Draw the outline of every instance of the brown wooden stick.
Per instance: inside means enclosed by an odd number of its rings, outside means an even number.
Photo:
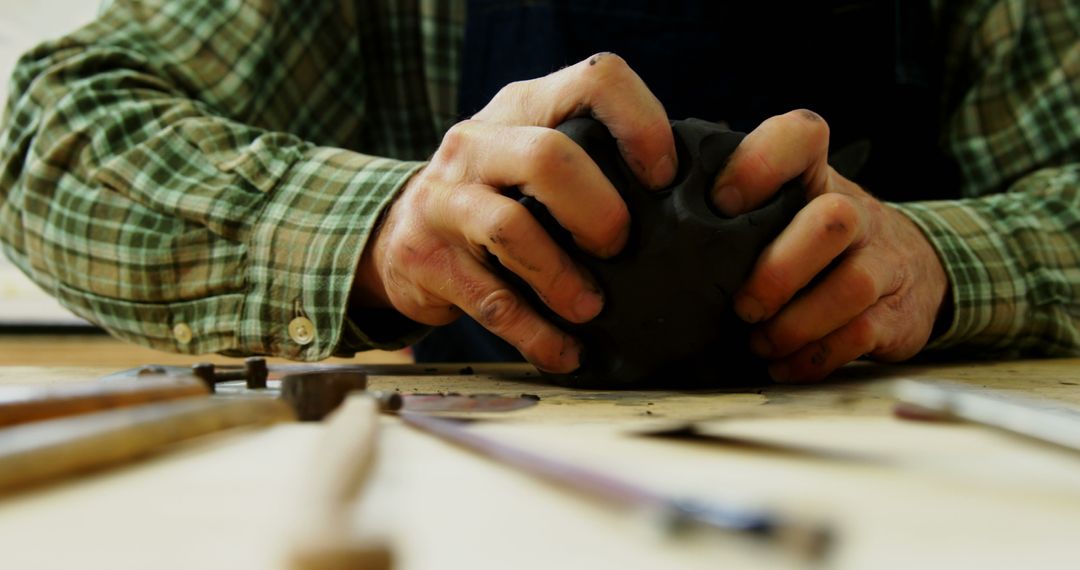
[[[292,410],[282,401],[261,398],[229,399],[193,398],[173,402],[157,403],[32,423],[0,430],[0,492],[60,477],[127,461],[150,454],[169,444],[233,427],[264,424],[295,419]]]
[[[356,498],[369,476],[375,459],[379,413],[379,402],[368,393],[353,393],[326,421],[326,432],[317,449],[302,499],[295,514],[296,526],[289,562],[293,570],[341,570],[359,568],[366,570],[383,570],[393,566],[390,548],[383,543],[360,540],[351,532],[349,514]]]
[[[0,386],[0,427],[8,426],[61,417],[95,412],[115,408],[208,395],[208,389],[204,383],[195,378],[140,377],[127,379],[122,382],[83,382],[75,384],[13,386]]]

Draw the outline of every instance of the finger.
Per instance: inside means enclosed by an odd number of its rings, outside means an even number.
[[[676,174],[677,160],[672,130],[663,106],[641,79],[622,58],[612,53],[601,53],[542,78],[512,83],[503,88],[484,109],[474,115],[474,119],[508,125],[530,125],[552,128],[572,117],[590,115],[605,124],[618,143],[622,156],[640,180],[653,189],[668,187]]]
[[[757,208],[771,196],[785,183],[800,176],[807,188],[815,188],[828,185],[832,170],[827,163],[829,132],[828,124],[816,113],[804,109],[769,118],[743,139],[714,183],[712,198],[717,208],[727,216],[733,217]]]
[[[510,127],[475,121],[465,121],[454,126],[444,139],[440,152],[444,146],[449,159],[463,150],[470,158],[466,161],[471,172],[463,174],[466,178],[494,187],[519,187],[524,194],[534,196],[545,205],[559,223],[571,233],[576,243],[584,250],[601,257],[609,257],[619,252],[625,244],[629,234],[629,213],[623,200],[599,168],[580,147],[563,134],[552,129],[537,127]]]
[[[847,195],[832,193],[822,195],[807,204],[773,242],[763,250],[749,277],[735,296],[734,308],[737,315],[747,322],[754,323],[770,318],[840,254],[865,239],[867,234],[868,216],[857,200]]]
[[[775,316],[751,334],[751,346],[755,353],[765,358],[778,358],[785,357],[813,341],[823,338],[852,320],[875,304],[884,296],[896,291],[904,278],[897,268],[884,266],[878,261],[861,254],[847,258],[821,281],[805,294],[798,297]]]
[[[440,226],[445,231],[461,231],[474,249],[482,249],[494,254],[502,265],[526,281],[546,304],[563,318],[573,322],[585,322],[595,317],[602,309],[603,299],[598,286],[557,245],[526,208],[516,201],[496,193],[492,188],[480,185],[462,187],[453,193]]]
[[[488,330],[510,343],[528,360],[539,368],[556,373],[568,373],[578,368],[580,363],[580,347],[574,339],[542,318],[508,285],[490,273],[489,269],[464,251],[459,250],[455,260],[449,266],[449,274],[443,277],[452,283],[445,290],[448,300],[459,307]]]
[[[776,383],[801,383],[818,381],[824,378],[841,366],[866,354],[872,352],[879,341],[880,332],[870,311],[863,313],[842,327],[827,336],[800,349],[792,355],[769,366],[769,374]]]

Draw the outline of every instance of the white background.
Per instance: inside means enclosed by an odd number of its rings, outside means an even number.
[[[19,55],[46,39],[61,36],[92,20],[97,11],[98,0],[0,0],[0,84],[0,100],[6,103],[9,79]],[[0,324],[30,323],[41,324],[72,324],[82,322],[39,289],[4,256],[0,254]]]

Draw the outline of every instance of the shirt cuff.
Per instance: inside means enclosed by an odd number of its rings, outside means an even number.
[[[986,346],[995,344],[995,340],[1006,338],[1017,321],[1016,306],[1006,300],[1013,299],[1016,280],[1009,271],[1009,265],[1002,253],[1006,247],[977,209],[965,204],[964,200],[896,203],[891,204],[918,226],[935,250],[948,276],[952,307],[952,312],[942,315],[951,322],[939,323],[934,327],[942,333],[928,343],[925,350],[939,350],[960,346]]]
[[[247,243],[246,281],[249,285],[237,329],[238,352],[272,354],[296,360],[315,361],[334,355],[351,355],[359,350],[399,348],[421,336],[428,328],[398,315],[394,319],[376,318],[358,320],[347,315],[349,298],[361,254],[381,213],[386,209],[409,178],[425,164],[373,157],[337,148],[314,147],[306,151],[268,192],[268,198],[251,227]]]

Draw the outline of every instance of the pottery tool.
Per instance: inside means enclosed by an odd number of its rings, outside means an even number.
[[[207,395],[209,391],[204,384],[191,377],[172,377],[156,375],[128,379],[114,383],[86,382],[52,385],[0,386],[0,427],[115,408],[133,406],[153,402],[172,400]]]
[[[477,363],[464,366],[460,364],[365,363],[351,364],[303,363],[274,364],[267,363],[263,357],[250,357],[241,364],[220,364],[202,363],[191,366],[161,365],[151,364],[112,373],[99,379],[104,382],[123,381],[128,378],[150,375],[185,376],[195,374],[213,386],[216,393],[229,392],[258,388],[265,369],[265,378],[271,388],[286,375],[316,371],[359,372],[369,375],[388,376],[417,376],[422,377],[445,376],[496,376],[507,379],[536,379],[540,373],[532,366],[525,363]]]
[[[897,383],[894,394],[899,402],[893,411],[900,418],[918,420],[960,420],[987,426],[1057,445],[1080,452],[1080,410],[1054,401],[1020,397],[1002,392],[975,388],[948,381],[925,381],[905,380]]]
[[[296,570],[326,570],[360,568],[367,570],[377,570],[391,567],[391,552],[385,543],[359,541],[350,530],[349,510],[370,474],[376,453],[379,411],[395,411],[401,402],[400,397],[380,400],[368,393],[357,393],[349,396],[341,407],[327,418],[324,435],[316,451],[314,465],[304,486],[304,495],[298,506],[293,544],[290,550],[289,566]]]
[[[509,372],[510,377],[536,376],[535,368],[521,366],[497,367],[446,365],[346,365],[304,364],[268,365],[262,357],[250,357],[240,366],[202,363],[189,367],[150,365],[109,375],[100,379],[102,384],[126,386],[140,383],[152,378],[173,378],[187,382],[197,377],[215,397],[241,397],[280,398],[292,404],[300,421],[319,421],[338,406],[349,392],[367,389],[369,374],[397,376],[473,374],[478,371],[492,374]],[[401,395],[404,409],[426,412],[507,412],[534,406],[539,400],[539,396],[528,394],[512,395],[490,394],[426,393]]]
[[[127,461],[153,453],[170,444],[234,427],[265,424],[295,419],[292,410],[283,402],[266,399],[235,399],[189,398],[170,402],[154,403],[20,425],[0,430],[0,492],[70,474],[87,471]]]
[[[788,519],[767,511],[719,504],[712,502],[669,496],[607,473],[567,462],[502,442],[475,432],[456,421],[405,411],[399,415],[406,424],[541,479],[609,503],[653,513],[675,534],[697,529],[734,533],[761,539],[788,549],[800,556],[812,559],[820,558],[826,553],[831,542],[828,530],[821,525]]]

